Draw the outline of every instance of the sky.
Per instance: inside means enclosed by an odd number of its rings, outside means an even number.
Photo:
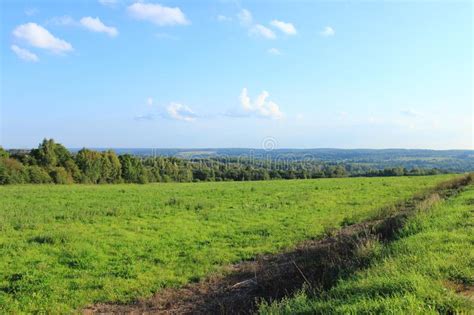
[[[0,101],[0,145],[7,148],[35,148],[43,138],[52,138],[68,147],[179,148],[261,148],[270,140],[274,148],[388,148],[473,149],[473,5],[471,1],[196,1],[77,0],[73,1],[1,0]]]

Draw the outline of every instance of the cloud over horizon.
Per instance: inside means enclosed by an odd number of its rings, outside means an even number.
[[[178,120],[190,122],[195,121],[197,116],[188,106],[178,103],[170,103],[166,109],[167,113],[169,117],[175,120]]]
[[[239,97],[240,103],[244,111],[248,113],[254,113],[261,117],[275,119],[282,119],[283,115],[278,105],[272,101],[267,101],[269,94],[266,90],[262,91],[253,102],[252,102],[248,94],[247,88],[243,88]]]

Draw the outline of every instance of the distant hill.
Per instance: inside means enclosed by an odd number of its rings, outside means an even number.
[[[172,156],[187,159],[226,158],[259,159],[286,161],[318,161],[330,163],[337,163],[360,164],[379,169],[394,167],[417,168],[437,168],[457,172],[474,171],[474,150],[436,150],[414,149],[333,149],[329,148],[307,149],[279,149],[271,150],[240,148],[172,149],[163,148],[159,149],[147,148],[94,148],[98,150],[105,150],[110,149],[119,154],[130,154],[140,156]],[[69,149],[74,153],[79,149]]]

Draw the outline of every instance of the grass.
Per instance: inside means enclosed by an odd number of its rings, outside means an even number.
[[[473,241],[474,229],[474,186],[472,185],[456,197],[440,203],[425,211],[421,211],[407,221],[406,225],[398,232],[396,241],[388,244],[372,244],[369,249],[372,260],[370,267],[338,281],[329,291],[317,292],[302,291],[293,297],[271,304],[263,304],[260,309],[261,314],[420,314],[435,314],[474,313],[474,245]]]
[[[106,301],[125,302],[150,295],[163,287],[173,287],[198,280],[223,265],[254,257],[258,254],[275,252],[291,246],[304,239],[319,237],[329,230],[347,223],[361,221],[375,215],[382,206],[410,197],[415,193],[454,176],[445,175],[425,177],[362,178],[287,181],[128,185],[72,185],[68,186],[38,185],[6,186],[0,188],[0,312],[48,312],[57,313],[76,311],[89,304]]]

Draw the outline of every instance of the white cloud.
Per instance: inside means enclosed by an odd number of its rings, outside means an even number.
[[[146,101],[149,106],[152,106],[153,104],[153,98],[152,97],[148,97]]]
[[[280,110],[278,105],[272,101],[268,101],[269,94],[266,90],[261,92],[252,103],[248,94],[247,88],[243,88],[239,97],[241,105],[244,111],[254,113],[262,117],[275,119],[279,119],[283,117],[283,113]]]
[[[267,50],[268,53],[274,55],[281,55],[281,53],[279,49],[275,48],[271,48]]]
[[[196,119],[196,115],[188,106],[177,103],[171,103],[166,109],[169,116],[171,118],[176,120],[180,120],[190,122],[195,120]]]
[[[285,22],[277,20],[273,20],[269,23],[273,26],[277,28],[284,33],[288,35],[296,35],[297,33],[296,29],[292,23]]]
[[[160,26],[183,25],[191,24],[179,7],[168,7],[157,4],[140,2],[136,2],[128,7],[127,9],[130,15],[136,19],[145,20],[153,23]]]
[[[248,95],[248,93],[247,88],[243,88],[239,97],[240,101],[242,106],[245,111],[249,111],[252,110],[252,106],[251,103],[250,98]]]
[[[261,24],[255,23],[254,24],[252,15],[250,11],[246,9],[242,9],[237,15],[239,21],[242,26],[248,29],[249,35],[269,39],[274,39],[278,36],[269,28]]]
[[[13,35],[18,39],[22,40],[26,42],[30,45],[34,47],[45,49],[58,54],[67,52],[73,50],[72,45],[69,43],[52,35],[50,32],[41,26],[35,23],[29,23],[20,25],[13,30]]]
[[[36,54],[33,53],[26,49],[21,48],[15,45],[13,45],[12,44],[11,49],[20,59],[31,62],[35,62],[39,61],[39,59]]]
[[[275,33],[270,29],[260,24],[255,24],[250,30],[250,34],[263,37],[267,39],[275,39],[276,37]]]
[[[218,21],[221,22],[228,22],[232,21],[232,18],[224,15],[218,15],[217,18]]]
[[[98,1],[101,5],[108,6],[114,6],[117,2],[117,0],[98,0]]]
[[[327,37],[334,36],[335,34],[335,30],[331,27],[330,26],[326,26],[320,33],[321,36]]]
[[[97,17],[96,18],[88,17],[83,17],[80,21],[81,25],[91,31],[96,32],[106,33],[108,35],[112,37],[114,37],[118,35],[118,31],[115,27],[107,26]]]
[[[250,11],[246,9],[242,9],[237,15],[238,20],[239,20],[241,25],[243,26],[250,27],[253,21],[252,15]]]

